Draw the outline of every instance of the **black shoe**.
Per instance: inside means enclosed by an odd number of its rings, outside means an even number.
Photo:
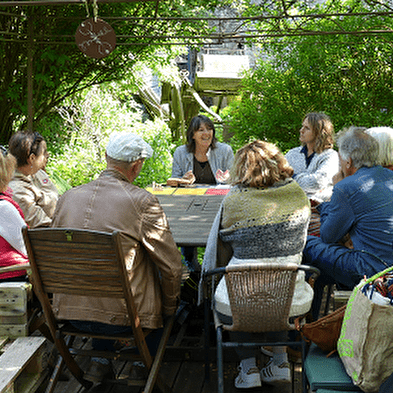
[[[129,378],[131,380],[143,380],[147,379],[148,375],[148,372],[146,367],[143,362],[139,361],[137,361],[132,364],[132,367],[130,371]]]
[[[105,379],[112,379],[115,377],[111,362],[110,364],[105,364],[95,361],[91,361],[89,368],[85,373],[84,375],[84,379],[93,383],[97,384],[101,382]]]

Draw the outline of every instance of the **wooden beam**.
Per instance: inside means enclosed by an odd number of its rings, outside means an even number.
[[[28,29],[27,58],[27,105],[28,113],[27,124],[28,128],[32,133],[33,129],[34,110],[33,97],[33,52],[34,40],[33,36],[34,32],[33,23],[33,18],[30,12],[28,18]]]
[[[29,6],[46,5],[44,6],[59,5],[79,4],[83,5],[85,1],[81,0],[15,0],[11,1],[0,1],[0,7],[2,6],[6,7],[11,6]],[[139,2],[158,1],[156,0],[97,0],[97,3],[132,3]]]

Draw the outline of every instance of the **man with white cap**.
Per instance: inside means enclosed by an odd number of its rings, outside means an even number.
[[[151,157],[153,153],[152,148],[139,136],[128,132],[111,135],[106,152],[107,167],[96,180],[68,191],[59,199],[52,223],[52,227],[87,229],[110,232],[119,231],[122,235],[122,244],[131,287],[133,292],[142,327],[152,329],[161,329],[164,317],[175,313],[179,299],[182,268],[181,255],[172,237],[165,214],[156,197],[145,190],[132,184],[140,172],[145,159]],[[57,317],[72,320],[77,327],[84,330],[107,334],[120,332],[130,328],[125,308],[123,303],[94,298],[58,295],[54,298],[53,307]],[[111,366],[106,359],[94,358],[85,378],[97,383],[110,374]],[[95,340],[92,345],[98,350],[106,348],[107,340]]]

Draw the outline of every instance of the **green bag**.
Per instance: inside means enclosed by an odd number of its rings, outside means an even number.
[[[364,392],[377,392],[380,386],[393,372],[393,305],[379,305],[371,301],[361,290],[363,286],[382,276],[388,272],[393,270],[393,266],[378,273],[367,280],[363,280],[355,287],[347,304],[340,335],[338,342],[338,352],[346,370],[355,385],[359,386]]]

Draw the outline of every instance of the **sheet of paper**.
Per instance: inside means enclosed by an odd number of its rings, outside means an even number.
[[[176,188],[166,187],[165,186],[162,190],[154,189],[151,187],[146,187],[145,189],[149,192],[155,195],[171,195],[175,192]]]
[[[208,189],[206,188],[177,188],[173,195],[204,195]]]
[[[231,190],[228,188],[210,188],[212,189],[208,189],[205,194],[208,195],[225,195]]]

